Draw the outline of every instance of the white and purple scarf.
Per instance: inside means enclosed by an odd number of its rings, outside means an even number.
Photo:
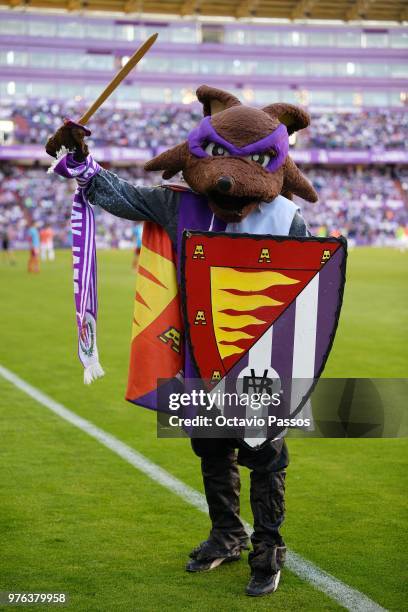
[[[78,184],[73,200],[71,218],[73,269],[74,294],[78,335],[78,356],[84,368],[84,383],[89,384],[105,374],[100,364],[96,340],[96,325],[98,304],[97,297],[97,280],[95,222],[93,210],[87,199],[86,194],[87,187],[92,178],[100,171],[100,167],[89,154],[84,162],[74,162],[73,154],[64,149],[58,153],[56,161],[49,170],[65,178],[75,178]]]

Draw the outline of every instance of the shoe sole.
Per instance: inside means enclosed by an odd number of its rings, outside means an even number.
[[[192,573],[199,573],[208,572],[213,570],[220,566],[223,563],[228,563],[238,561],[242,558],[240,557],[228,557],[226,558],[220,558],[214,559],[210,566],[208,568],[202,569],[190,569],[186,566],[186,571]]]
[[[277,573],[277,576],[273,590],[264,592],[264,593],[257,594],[246,591],[246,594],[251,597],[260,597],[272,594],[272,593],[276,592],[277,589],[279,585],[281,573],[280,569]]]

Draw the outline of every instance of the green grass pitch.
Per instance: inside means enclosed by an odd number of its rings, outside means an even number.
[[[251,600],[242,593],[249,576],[246,559],[203,575],[189,575],[183,570],[188,551],[208,534],[208,518],[153,482],[92,439],[54,415],[0,378],[0,552],[0,590],[68,592],[74,611],[182,610],[201,611],[295,610],[328,611],[341,608],[329,598],[285,569],[279,590],[271,597]],[[26,254],[20,253],[14,269],[0,262],[0,363],[64,405],[119,438],[191,486],[202,491],[198,459],[192,454],[187,440],[157,440],[155,414],[124,402],[134,282],[130,252],[100,252],[99,257],[100,312],[99,323],[99,350],[107,376],[90,387],[83,387],[81,366],[77,360],[69,252],[58,252],[56,262],[43,265],[40,276],[26,274]],[[407,558],[406,493],[406,440],[397,439],[371,440],[290,439],[291,463],[288,471],[287,512],[284,534],[288,546],[347,584],[359,590],[390,610],[406,610],[407,595],[402,592]],[[339,377],[405,377],[407,370],[408,253],[385,249],[356,249],[350,253],[344,305],[337,337],[324,375]],[[250,521],[247,470],[242,470],[242,515]]]

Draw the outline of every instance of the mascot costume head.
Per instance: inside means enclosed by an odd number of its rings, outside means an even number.
[[[288,154],[289,146],[289,135],[308,126],[310,122],[309,115],[302,109],[293,105],[281,103],[272,104],[261,109],[244,106],[233,94],[204,85],[197,89],[197,97],[203,105],[204,117],[198,126],[190,132],[187,140],[149,161],[144,168],[149,171],[163,171],[163,179],[169,179],[181,171],[186,182],[194,191],[208,197],[208,203],[215,215],[227,222],[238,222],[244,218],[261,202],[271,202],[280,194],[290,198],[293,194],[311,202],[317,201],[317,194],[308,180],[304,177]]]

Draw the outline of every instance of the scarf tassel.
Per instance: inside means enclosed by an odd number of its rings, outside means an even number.
[[[99,361],[95,363],[88,366],[84,369],[84,384],[89,385],[95,380],[104,376],[105,373]]]

